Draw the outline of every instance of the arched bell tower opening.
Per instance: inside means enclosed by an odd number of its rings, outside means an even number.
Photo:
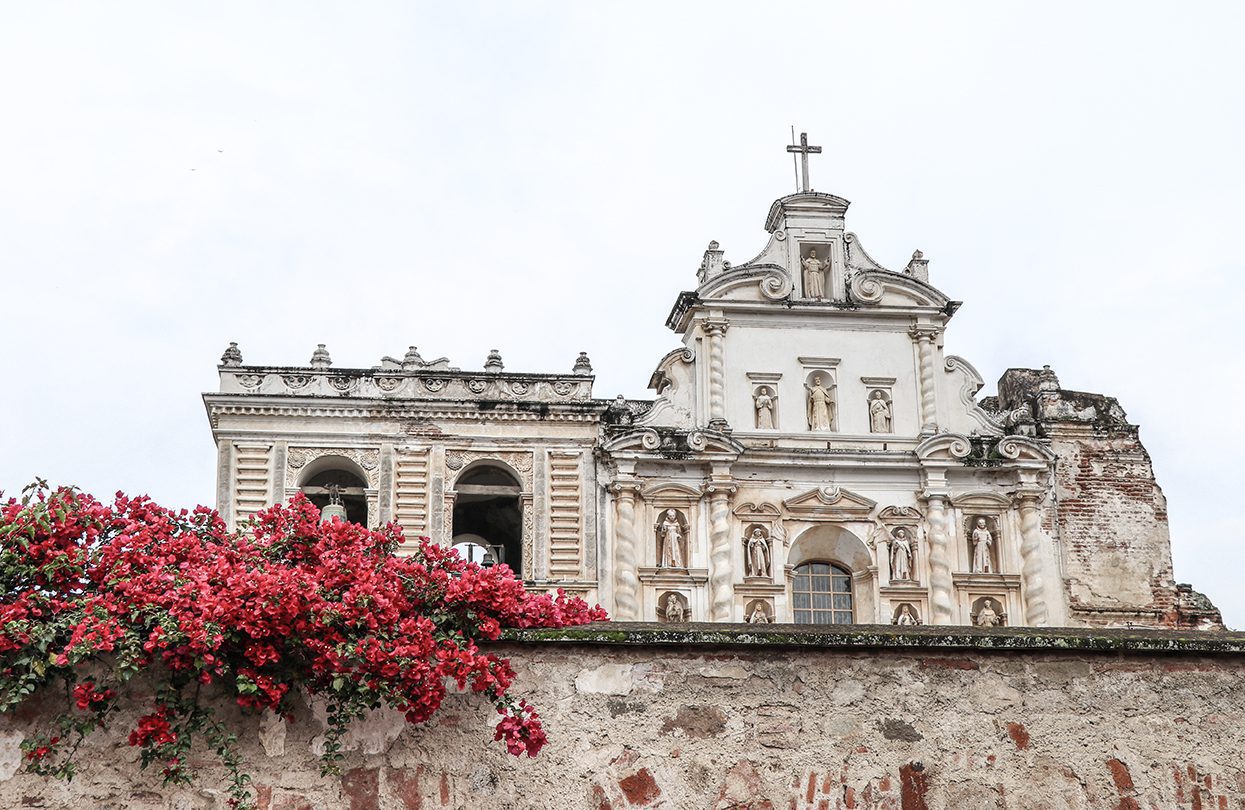
[[[341,458],[342,464],[338,465],[332,464],[332,458],[324,458],[322,463],[305,475],[305,480],[300,489],[319,509],[323,510],[334,499],[334,491],[346,512],[346,520],[364,526],[368,526],[368,510],[365,478],[348,468],[349,461]]]
[[[455,484],[452,536],[455,547],[468,542],[485,548],[493,559],[486,561],[506,564],[518,575],[522,576],[522,528],[521,485],[517,478],[503,467],[485,463],[464,471]]]

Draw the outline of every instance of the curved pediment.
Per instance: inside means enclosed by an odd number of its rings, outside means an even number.
[[[859,520],[868,518],[876,506],[876,502],[863,496],[836,486],[827,486],[814,489],[784,501],[783,505],[791,517]]]
[[[971,454],[973,447],[970,438],[961,434],[949,433],[942,433],[928,438],[921,442],[915,449],[916,456],[923,461],[937,460],[950,461],[958,461],[967,457]]]
[[[686,430],[653,426],[633,429],[612,438],[603,444],[601,449],[608,453],[630,452],[651,453],[666,456],[671,454],[692,455],[726,454],[736,456],[744,451],[743,445],[718,431],[706,429]]]
[[[781,300],[789,296],[794,288],[790,274],[782,267],[775,264],[766,263],[743,265],[732,269],[703,284],[696,293],[703,299],[742,298],[746,300],[761,301]]]
[[[864,270],[854,274],[851,279],[849,290],[853,300],[865,305],[904,307],[927,307],[952,312],[959,306],[959,302],[954,302],[934,287],[909,276],[885,270]]]
[[[998,454],[1006,459],[1022,461],[1039,461],[1047,464],[1056,461],[1056,456],[1049,448],[1030,439],[1018,436],[1008,436],[999,441],[995,449]]]

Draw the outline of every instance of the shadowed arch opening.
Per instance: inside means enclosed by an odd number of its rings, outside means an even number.
[[[461,537],[471,537],[471,542],[491,552],[496,562],[508,565],[517,575],[522,576],[522,538],[521,483],[509,468],[484,461],[464,470],[455,482],[455,497],[453,515],[452,536],[456,545]]]

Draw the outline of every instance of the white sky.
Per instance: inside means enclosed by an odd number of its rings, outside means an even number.
[[[512,370],[568,371],[578,350],[588,350],[597,371],[597,396],[641,396],[655,362],[677,342],[662,324],[679,290],[690,288],[705,243],[717,238],[735,263],[764,246],[763,219],[771,200],[794,189],[786,143],[793,123],[826,149],[813,163],[814,187],[852,199],[848,223],[875,259],[898,269],[917,246],[930,258],[933,283],[965,304],[948,331],[947,350],[972,360],[989,382],[1010,366],[1053,365],[1066,388],[1114,394],[1139,425],[1169,500],[1177,578],[1210,594],[1233,626],[1245,626],[1245,514],[1236,501],[1245,485],[1241,329],[1245,92],[1245,4],[1235,3],[542,3],[300,3],[8,3],[0,12],[0,360],[9,386],[0,400],[0,487],[13,493],[36,474],[98,492],[145,492],[173,506],[212,501],[215,456],[199,393],[216,388],[215,364],[229,339],[238,341],[248,363],[303,364],[323,341],[339,366],[370,366],[415,342],[425,356],[477,369],[494,346]]]

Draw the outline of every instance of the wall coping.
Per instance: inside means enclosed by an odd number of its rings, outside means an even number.
[[[523,644],[575,644],[670,647],[714,647],[840,649],[1033,651],[1106,653],[1185,654],[1245,656],[1245,632],[1180,630],[1145,628],[983,628],[968,626],[933,626],[899,627],[888,625],[817,626],[786,624],[756,625],[752,624],[700,623],[673,624],[629,622],[604,622],[558,629],[505,630],[499,641]]]

